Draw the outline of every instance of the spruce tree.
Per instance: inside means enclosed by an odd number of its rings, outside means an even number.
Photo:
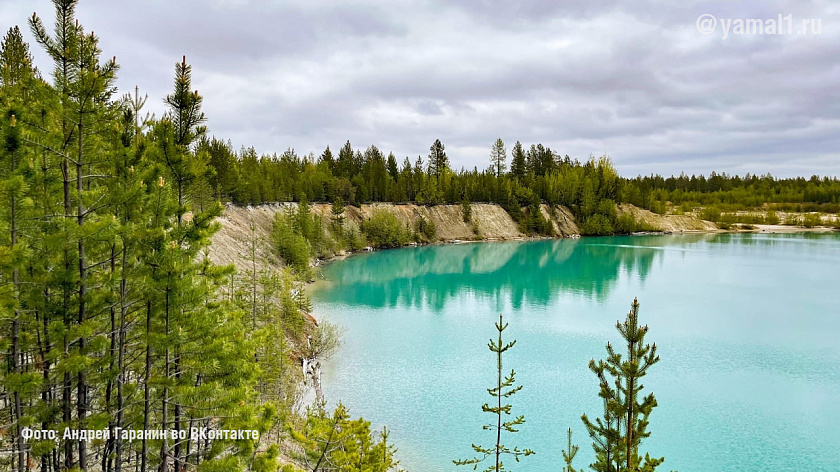
[[[399,177],[399,171],[395,155],[393,153],[389,153],[387,160],[387,167],[388,173],[393,181],[396,183]]]
[[[501,313],[499,320],[495,325],[498,335],[497,340],[490,339],[488,346],[489,350],[495,354],[497,378],[495,385],[487,390],[490,396],[494,398],[494,406],[486,402],[482,407],[482,411],[495,416],[495,422],[483,426],[484,430],[496,431],[495,445],[488,447],[472,444],[476,456],[470,459],[453,460],[454,465],[472,465],[474,469],[482,462],[488,458],[492,458],[494,462],[486,468],[484,472],[500,472],[508,470],[504,467],[503,459],[506,454],[512,457],[518,463],[520,458],[535,454],[531,449],[519,449],[517,445],[511,449],[502,443],[502,432],[509,433],[518,433],[517,427],[525,423],[524,415],[520,415],[512,419],[504,421],[511,413],[512,405],[508,403],[503,403],[522,389],[521,385],[515,386],[515,372],[513,368],[508,376],[503,376],[503,354],[515,345],[516,340],[507,343],[503,342],[503,331],[508,327],[508,323],[504,323]]]
[[[336,174],[336,162],[334,157],[328,145],[319,158],[319,162],[326,163],[331,173]]]
[[[514,146],[511,153],[511,174],[518,179],[523,179],[527,172],[526,156],[521,144],[518,140]]]

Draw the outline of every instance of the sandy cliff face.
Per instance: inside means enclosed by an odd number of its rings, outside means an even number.
[[[644,209],[628,204],[619,204],[618,209],[619,215],[630,214],[636,219],[644,222],[654,227],[666,232],[709,232],[718,230],[717,226],[711,222],[703,220],[691,215],[660,215]]]
[[[358,224],[369,217],[377,210],[384,210],[392,213],[403,223],[414,227],[421,217],[428,221],[435,222],[438,240],[445,241],[458,239],[465,240],[485,239],[492,240],[509,240],[527,237],[520,232],[516,223],[505,210],[497,205],[477,203],[471,205],[472,211],[471,222],[464,222],[461,205],[445,205],[427,206],[407,204],[375,203],[362,205],[361,208],[346,206],[345,217]],[[313,211],[325,216],[330,216],[332,207],[328,204],[313,205]],[[478,235],[474,230],[477,225]]]
[[[504,209],[495,204],[475,203],[471,205],[471,222],[463,222],[462,205],[448,205],[426,206],[410,204],[374,203],[365,204],[360,207],[346,206],[344,214],[345,224],[357,225],[378,210],[390,211],[403,223],[413,228],[421,218],[435,223],[438,241],[464,240],[514,240],[528,237],[519,230],[517,224]],[[273,223],[276,215],[289,211],[296,211],[298,203],[277,203],[248,207],[228,205],[219,221],[221,228],[213,237],[209,255],[214,262],[221,264],[234,264],[241,269],[248,264],[252,230],[258,242],[258,257],[276,258],[268,248]],[[570,211],[564,208],[556,208],[552,220],[557,236],[570,236],[579,232]],[[332,204],[311,204],[312,212],[321,216],[327,221],[331,218]],[[543,205],[543,215],[549,217],[549,206]]]
[[[517,224],[504,209],[495,204],[475,203],[471,205],[472,215],[470,222],[463,222],[462,205],[448,205],[426,206],[411,204],[373,203],[359,207],[347,206],[344,215],[346,224],[357,225],[378,210],[390,211],[403,223],[413,227],[422,218],[435,223],[438,241],[469,240],[512,240],[528,238],[519,229]],[[219,221],[221,228],[213,237],[209,253],[210,259],[219,264],[234,264],[241,270],[250,266],[252,231],[257,242],[256,249],[258,259],[266,258],[273,263],[280,263],[269,248],[272,226],[276,215],[288,211],[296,211],[297,203],[277,203],[248,207],[228,205]],[[619,214],[629,213],[653,226],[669,232],[714,231],[718,229],[714,224],[689,215],[660,215],[629,205],[623,204],[618,206]],[[543,216],[551,221],[556,237],[567,237],[579,235],[580,231],[574,217],[568,207],[556,206],[552,209],[547,205],[542,205],[541,210]],[[332,204],[311,204],[312,212],[322,216],[326,222],[331,218]]]

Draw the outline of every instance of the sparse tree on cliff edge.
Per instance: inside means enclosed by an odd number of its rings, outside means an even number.
[[[472,444],[476,455],[473,459],[453,460],[455,465],[472,465],[475,470],[478,465],[489,457],[495,458],[493,463],[484,472],[501,472],[506,470],[502,461],[503,455],[511,455],[518,463],[520,458],[535,454],[531,449],[510,448],[501,443],[502,432],[511,433],[518,432],[517,426],[525,423],[524,415],[520,415],[509,421],[502,420],[511,415],[512,404],[503,404],[503,399],[507,399],[521,390],[522,386],[515,386],[515,372],[513,368],[508,376],[503,377],[503,365],[502,360],[503,354],[515,345],[516,340],[504,344],[502,335],[508,324],[503,322],[502,314],[495,326],[499,336],[497,341],[491,339],[488,345],[489,350],[495,354],[497,359],[497,381],[495,387],[486,390],[494,399],[495,406],[491,406],[486,402],[482,407],[482,411],[493,414],[496,422],[482,426],[484,430],[491,430],[496,432],[495,445],[488,447]]]
[[[512,149],[511,158],[512,159],[511,166],[511,174],[516,178],[523,179],[527,172],[526,158],[525,153],[520,142],[518,140]]]
[[[430,153],[428,157],[428,174],[435,177],[436,180],[439,180],[442,173],[449,168],[449,161],[445,151],[445,147],[439,139],[436,139],[430,148]]]
[[[490,157],[491,163],[491,169],[497,178],[501,176],[501,174],[505,172],[506,168],[506,151],[504,143],[502,139],[498,138],[495,142],[492,148]]]

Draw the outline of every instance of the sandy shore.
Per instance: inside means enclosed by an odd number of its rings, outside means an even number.
[[[802,226],[772,225],[757,224],[753,225],[755,229],[749,231],[767,233],[789,233],[812,232],[816,232],[820,233],[837,231],[835,228],[821,226],[808,228]]]

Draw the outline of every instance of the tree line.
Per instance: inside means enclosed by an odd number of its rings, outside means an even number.
[[[551,234],[550,225],[535,211],[540,204],[563,205],[573,212],[584,234],[619,234],[648,229],[631,220],[620,220],[615,208],[618,203],[627,203],[658,213],[698,213],[708,207],[729,211],[756,209],[782,211],[840,213],[840,181],[837,177],[776,178],[768,174],[760,176],[749,174],[743,176],[720,174],[663,177],[655,175],[626,178],[619,176],[608,156],[591,157],[583,162],[560,154],[541,144],[524,145],[517,141],[510,151],[510,165],[504,141],[500,138],[493,143],[488,168],[453,170],[441,140],[435,140],[426,156],[419,155],[413,160],[406,156],[400,163],[393,153],[387,155],[375,145],[356,150],[347,140],[337,154],[328,146],[318,155],[311,153],[300,157],[292,148],[280,154],[258,155],[252,146],[235,151],[231,143],[212,137],[204,137],[198,145],[198,151],[207,155],[208,171],[200,187],[212,195],[202,197],[246,205],[283,201],[336,202],[353,205],[371,202],[434,204],[496,203],[503,207],[527,234]]]
[[[371,202],[413,203],[426,205],[489,202],[501,205],[527,234],[552,234],[551,225],[539,212],[540,204],[563,205],[571,209],[585,228],[593,228],[587,234],[610,234],[637,230],[631,222],[619,222],[614,203],[622,202],[622,181],[608,157],[590,158],[584,162],[561,156],[539,143],[526,148],[517,141],[511,152],[511,171],[506,171],[507,153],[500,138],[493,147],[491,166],[486,169],[452,170],[443,142],[435,140],[426,156],[419,156],[413,161],[406,156],[400,164],[392,152],[387,155],[373,144],[364,150],[354,149],[349,141],[342,146],[336,156],[328,145],[321,154],[298,155],[292,148],[280,154],[258,156],[254,148],[242,148],[237,154],[230,143],[213,137],[202,140],[198,145],[198,152],[206,153],[210,169],[204,188],[213,194],[204,198],[249,205],[279,201],[336,202],[353,205]]]
[[[840,181],[837,177],[819,176],[787,178],[776,178],[769,174],[760,175],[748,174],[742,176],[711,172],[708,177],[682,174],[678,177],[673,176],[666,178],[659,175],[641,176],[627,180],[625,185],[628,189],[625,193],[628,203],[659,212],[665,212],[665,202],[669,202],[680,211],[687,212],[699,207],[715,207],[725,211],[733,211],[749,209],[764,209],[773,211],[840,213]]]

